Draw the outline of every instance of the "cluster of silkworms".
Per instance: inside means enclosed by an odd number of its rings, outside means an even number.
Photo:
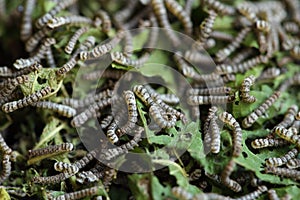
[[[300,115],[297,90],[300,84],[300,73],[298,67],[300,56],[300,5],[297,0],[224,2],[219,0],[141,0],[119,1],[48,0],[44,1],[26,0],[20,2],[0,0],[0,130],[1,168],[0,181],[9,195],[20,197],[30,196],[54,199],[109,198],[107,192],[114,191],[121,185],[131,191],[131,195],[137,195],[136,187],[144,195],[153,193],[153,181],[163,181],[168,191],[158,198],[199,199],[234,199],[249,200],[261,198],[280,199],[276,189],[280,187],[277,175],[295,181],[300,181],[300,160],[298,156],[300,145]],[[119,173],[119,169],[131,162],[130,167],[138,172],[145,172],[156,167],[139,160],[130,161],[130,156],[141,152],[157,161],[164,157],[164,162],[182,169],[177,172],[160,170],[150,176],[161,175],[159,180],[146,179],[141,175],[133,187],[128,187],[128,180],[132,181],[136,177]],[[159,70],[155,76],[139,73],[145,66],[151,73],[156,70],[153,61],[167,65],[179,73],[182,78],[176,79],[174,74]],[[175,147],[182,148],[180,142],[173,143],[173,138],[193,137],[198,144],[185,145],[187,153],[179,155]],[[185,189],[181,180],[177,180],[178,187],[168,177],[176,173],[186,173]],[[272,156],[267,156],[263,148],[274,148]],[[169,52],[156,51],[155,47],[161,48],[165,43]],[[254,158],[258,167],[251,165],[244,160]],[[85,140],[98,143],[91,148],[85,145]],[[9,31],[13,28],[19,33],[18,39]],[[159,85],[150,81],[154,77],[158,77]],[[164,155],[152,155],[159,148]],[[61,192],[57,191],[57,184],[63,183]],[[177,91],[166,86],[171,82]],[[259,130],[263,130],[261,136],[257,137]],[[202,152],[205,158],[198,158]],[[273,183],[267,177],[274,177]],[[290,199],[288,195],[281,199]],[[146,34],[141,29],[148,29]],[[214,193],[223,190],[227,192]]]

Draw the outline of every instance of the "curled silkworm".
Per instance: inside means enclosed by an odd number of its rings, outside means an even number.
[[[52,18],[62,10],[76,3],[78,1],[76,0],[66,0],[62,1],[59,1],[56,6],[55,5],[52,9],[37,20],[35,26],[40,29],[41,28],[49,22],[49,20],[54,19]]]
[[[72,151],[74,148],[73,144],[71,143],[61,143],[63,144],[55,145],[51,145],[44,148],[37,149],[33,150],[28,150],[29,158],[33,158],[34,157],[46,155],[59,154]]]
[[[254,84],[255,80],[255,77],[252,75],[251,75],[247,77],[243,80],[240,90],[241,101],[242,100],[244,102],[248,103],[252,103],[256,101],[256,98],[253,96],[249,94],[250,90],[250,87]]]
[[[118,123],[117,125],[116,121],[112,121],[110,125],[108,126],[107,131],[107,136],[110,142],[113,144],[117,143],[119,140],[119,138],[117,134],[116,133],[117,127],[118,129]]]
[[[0,90],[0,97],[5,97],[11,94],[15,89],[18,85],[25,83],[29,81],[29,79],[27,75],[22,75],[8,81],[8,82],[5,86],[5,87]]]
[[[235,164],[234,160],[230,160],[228,164],[225,167],[221,175],[221,180],[224,185],[230,189],[235,192],[237,192],[241,191],[242,188],[240,184],[230,178],[230,176],[233,170],[234,170]]]
[[[275,91],[268,99],[267,98],[263,104],[262,104],[245,118],[244,119],[242,123],[242,124],[244,128],[248,128],[252,126],[260,116],[262,116],[279,97],[280,96],[280,92],[279,91]]]
[[[150,56],[151,55],[147,52],[146,52],[140,57],[136,60],[132,60],[132,59],[127,57],[121,52],[114,52],[110,53],[112,60],[117,63],[122,65],[127,66],[135,67],[137,68],[142,66],[147,61]]]
[[[79,173],[77,173],[76,177],[76,181],[82,184],[85,183],[89,183],[99,181],[99,178],[91,171],[83,171]]]
[[[7,113],[12,112],[16,110],[27,106],[33,103],[37,102],[43,98],[43,97],[47,95],[51,92],[51,88],[48,86],[46,86],[46,87],[32,94],[27,96],[22,99],[19,100],[6,103],[2,106],[2,110]]]
[[[71,54],[74,48],[77,41],[80,37],[83,34],[89,30],[89,28],[85,26],[86,27],[83,27],[77,30],[72,37],[71,37],[66,46],[65,49],[64,49],[67,54]]]
[[[154,101],[149,92],[145,87],[146,86],[140,85],[135,85],[133,88],[133,92],[138,96],[145,105],[149,107],[154,104]]]
[[[10,155],[12,153],[12,149],[7,145],[3,137],[2,138],[2,134],[0,134],[0,148],[2,152],[3,150],[4,154]]]
[[[101,27],[103,32],[108,33],[110,30],[112,25],[111,25],[112,23],[110,18],[107,12],[103,10],[98,10],[96,14],[97,15],[95,16],[100,18],[102,23],[101,22]]]
[[[176,120],[176,116],[174,114],[165,112],[159,105],[155,104],[154,104],[150,106],[149,110],[149,114],[152,116],[155,123],[159,125],[159,127],[164,128],[171,128],[175,126]]]
[[[268,158],[266,161],[266,165],[269,166],[273,166],[275,167],[280,166],[285,164],[290,160],[293,158],[295,158],[298,154],[298,150],[295,148],[291,150],[283,156],[281,157],[276,157]]]
[[[224,112],[219,115],[219,119],[225,123],[233,129],[233,156],[239,157],[238,156],[241,154],[242,150],[242,130],[239,124],[236,120],[231,114],[227,112]]]

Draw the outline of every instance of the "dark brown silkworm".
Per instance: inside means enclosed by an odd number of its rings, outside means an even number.
[[[51,88],[48,86],[46,86],[46,87],[32,94],[27,96],[22,99],[19,100],[6,103],[2,106],[2,110],[7,113],[12,112],[16,110],[27,106],[33,103],[37,102],[43,98],[43,97],[47,95],[51,92]]]
[[[29,158],[31,158],[48,154],[54,154],[52,153],[58,154],[66,152],[69,152],[73,150],[74,148],[73,144],[71,143],[61,143],[63,144],[55,145],[51,145],[44,148],[37,149],[33,150],[28,150]]]
[[[275,102],[279,97],[280,96],[280,92],[279,91],[275,91],[268,99],[266,99],[264,103],[263,103],[256,109],[245,118],[244,119],[242,123],[242,124],[244,128],[248,128],[252,126],[260,116],[262,116]]]
[[[83,168],[89,163],[96,157],[97,153],[95,150],[91,150],[93,151],[88,152],[84,157],[79,160],[76,161],[73,165],[77,166],[77,167],[79,170]]]

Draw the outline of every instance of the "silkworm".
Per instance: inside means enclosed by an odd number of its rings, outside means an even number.
[[[18,85],[25,83],[29,81],[29,79],[27,75],[22,75],[10,80],[9,81],[5,86],[5,87],[0,90],[0,97],[4,97],[10,95],[15,89]]]
[[[191,35],[193,26],[192,22],[190,18],[183,8],[179,3],[174,0],[164,0],[166,7],[174,16],[176,16],[183,25],[184,27],[184,32],[189,35]]]
[[[214,38],[218,40],[221,40],[231,42],[234,38],[232,35],[225,32],[217,31],[219,30],[215,30],[211,32],[210,37]]]
[[[180,103],[180,101],[179,97],[174,94],[160,94],[159,97],[162,101],[168,104],[176,104]]]
[[[125,125],[120,128],[120,132],[123,133],[125,133],[133,129],[134,128],[136,123],[138,119],[137,117],[138,117],[136,102],[136,100],[133,92],[129,90],[127,90],[123,92],[123,97],[125,100],[127,106],[128,114],[128,119]]]
[[[166,35],[170,38],[171,41],[174,46],[178,46],[179,44],[179,39],[172,30],[172,28],[169,21],[167,16],[167,12],[162,0],[151,0],[150,2],[153,9],[153,11],[161,27],[165,28]]]
[[[146,88],[142,85],[136,85],[133,87],[133,91],[138,98],[140,98],[140,99],[145,105],[149,107],[154,104],[154,100],[153,99]]]
[[[209,10],[208,13],[209,14],[207,18],[206,17],[202,23],[201,22],[200,29],[200,35],[198,39],[200,43],[200,45],[204,45],[209,37],[213,29],[214,23],[216,19],[217,15],[217,13],[212,10]]]
[[[230,189],[235,192],[237,192],[241,191],[242,188],[240,184],[239,184],[235,181],[230,178],[230,176],[232,172],[233,171],[236,164],[235,164],[234,160],[230,160],[228,164],[225,167],[221,174],[221,180],[224,185]]]
[[[274,189],[270,189],[269,191],[268,189],[268,198],[271,200],[280,200],[280,199],[277,194],[275,190]]]
[[[124,31],[119,31],[113,39],[112,39],[108,42],[107,43],[98,45],[91,50],[89,51],[84,51],[80,52],[80,56],[79,56],[81,60],[94,59],[100,57],[109,52],[117,45],[124,36]]]
[[[40,108],[52,110],[65,117],[71,118],[72,117],[76,115],[76,110],[73,108],[66,105],[64,105],[48,101],[41,101],[30,105]]]
[[[62,103],[70,106],[73,108],[83,108],[103,99],[106,99],[112,97],[112,93],[113,91],[109,89],[104,90],[96,94],[93,93],[88,95],[84,98],[83,99],[65,98]]]
[[[289,130],[281,126],[277,126],[274,128],[274,132],[280,137],[288,141],[293,144],[294,144],[298,147],[300,147],[300,136],[298,135],[292,134],[294,133]]]
[[[255,23],[255,28],[260,31],[265,32],[269,32],[271,28],[270,28],[271,26],[269,22],[264,20],[257,20]]]
[[[284,146],[289,144],[288,141],[285,140],[280,138],[258,138],[260,139],[256,139],[251,142],[251,146],[255,149],[257,149],[269,147],[279,147]]]
[[[290,159],[286,164],[287,167],[291,169],[298,168],[300,167],[300,159],[296,158],[292,158],[294,159]]]
[[[74,26],[75,25],[92,25],[93,21],[91,19],[86,17],[73,15],[74,16],[67,16],[55,17],[51,19],[47,22],[47,26],[52,29],[65,25],[69,24]]]
[[[75,57],[82,51],[87,51],[91,49],[95,46],[96,40],[97,39],[93,36],[88,36],[80,45],[78,49],[77,48],[73,56]]]
[[[200,179],[198,178],[200,178],[202,174],[202,170],[200,169],[196,169],[192,171],[189,175],[189,181],[195,181]]]
[[[35,33],[26,41],[25,48],[27,52],[31,52],[36,48],[39,43],[47,34],[51,34],[52,30],[47,27],[44,27]]]
[[[204,138],[204,144],[205,152],[208,152],[208,150],[211,150],[212,145],[211,147],[212,136],[209,131],[210,127],[211,120],[214,118],[215,118],[215,113],[217,112],[217,108],[216,106],[212,106],[208,111],[208,115],[206,119],[205,120],[203,128]]]
[[[103,129],[105,129],[112,123],[113,117],[112,115],[109,115],[107,116],[103,119],[102,119],[100,123],[100,127]]]
[[[255,191],[250,193],[238,198],[235,199],[237,200],[254,200],[261,196],[261,194],[262,194],[268,190],[268,188],[266,186],[262,185],[263,186],[258,186],[258,189]]]
[[[234,96],[202,96],[196,95],[198,96],[189,96],[187,100],[187,102],[188,104],[193,106],[198,105],[217,104],[226,104],[232,102],[234,100]]]
[[[53,45],[57,42],[56,41],[54,38],[46,38],[40,46],[37,51],[33,56],[26,59],[18,59],[14,62],[13,66],[17,69],[22,69],[30,66],[37,62],[41,62],[39,61],[44,58],[47,52],[51,45]]]
[[[247,77],[243,80],[240,90],[240,92],[241,100],[246,103],[254,103],[256,100],[257,99],[253,96],[249,94],[250,90],[250,88],[254,83],[256,78],[252,75],[251,75]]]
[[[258,21],[257,14],[258,10],[249,2],[244,2],[246,3],[239,4],[237,8],[240,13],[244,16],[251,22],[253,23],[254,22]]]
[[[120,155],[127,153],[131,150],[133,150],[137,145],[138,147],[138,143],[141,139],[141,134],[143,130],[144,129],[141,129],[137,131],[136,132],[133,138],[128,142],[120,146],[113,148],[104,150],[106,151],[104,152],[103,153],[103,159],[108,160],[108,161],[113,159]]]
[[[113,144],[117,143],[119,140],[119,138],[117,134],[116,133],[117,127],[118,129],[118,123],[117,125],[116,121],[112,121],[110,125],[108,126],[107,130],[107,134],[106,134],[110,142]]]
[[[2,110],[7,113],[12,112],[16,110],[27,106],[33,103],[37,102],[43,98],[43,97],[47,95],[51,92],[51,88],[48,86],[46,86],[46,87],[32,94],[27,96],[22,99],[19,100],[6,103],[3,105],[2,106]]]
[[[86,26],[84,27],[83,27],[77,30],[70,39],[67,44],[65,48],[66,49],[64,49],[67,54],[71,54],[76,44],[76,43],[81,36],[82,35],[88,31],[89,29],[90,28]]]
[[[215,117],[213,118],[212,118],[210,122],[211,138],[211,152],[216,154],[219,153],[220,149],[221,142],[220,131],[218,125],[216,121],[216,117]]]
[[[260,116],[262,116],[270,107],[279,97],[280,96],[280,92],[279,91],[275,91],[268,99],[266,99],[264,103],[263,103],[256,109],[245,118],[244,119],[242,122],[242,124],[244,128],[248,128],[252,126]]]
[[[51,154],[58,154],[72,151],[74,148],[73,144],[71,143],[61,143],[63,144],[55,145],[51,145],[44,148],[34,149],[36,150],[28,150],[29,158],[31,158],[44,155]]]
[[[27,0],[25,4],[23,14],[21,26],[20,35],[21,40],[25,41],[31,36],[32,32],[32,20],[31,15],[33,12],[36,1],[37,0]]]
[[[99,179],[93,172],[89,171],[83,171],[79,173],[76,176],[76,181],[82,184],[85,183],[90,183],[94,182],[99,181]]]
[[[101,188],[98,186],[95,186],[85,189],[70,193],[66,193],[62,195],[58,196],[52,199],[55,200],[72,200],[79,199],[87,197],[91,197],[92,196],[97,195]]]
[[[76,174],[79,170],[77,166],[67,163],[61,162],[56,162],[54,165],[54,169],[59,172],[65,172],[71,174]]]
[[[193,195],[184,189],[185,188],[179,187],[173,187],[172,189],[172,193],[176,198],[184,200],[189,200],[193,199]]]
[[[300,180],[300,171],[292,169],[285,168],[271,167],[266,167],[265,170],[266,173],[269,173],[281,176],[288,178],[289,178],[296,180]]]
[[[294,105],[290,106],[285,114],[284,118],[281,122],[276,125],[277,126],[281,126],[285,128],[290,127],[293,123],[295,119],[295,117],[298,111],[298,107],[297,105]]]
[[[112,52],[111,54],[110,52],[111,58],[112,60],[117,63],[125,66],[129,66],[138,68],[139,67],[143,66],[146,61],[147,61],[150,56],[151,55],[147,52],[146,52],[140,57],[136,60],[132,60],[131,58],[126,57],[124,53],[120,52]]]
[[[8,154],[4,154],[2,158],[2,170],[0,176],[0,183],[2,183],[10,176],[11,172],[11,166],[10,155]]]
[[[85,74],[81,77],[85,80],[97,80],[101,78],[103,78],[116,79],[116,80],[121,78],[126,72],[127,71],[121,70],[115,70],[105,69],[107,70],[99,69],[101,70],[96,70]]]
[[[243,48],[241,51],[236,54],[235,55],[231,60],[232,65],[233,64],[237,64],[243,61],[250,56],[254,54],[255,51],[251,48]]]
[[[238,48],[239,48],[242,42],[247,35],[250,31],[251,29],[248,27],[246,27],[240,31],[236,37],[232,40],[230,44],[229,44],[224,48],[219,50],[216,54],[216,59],[218,62],[222,62],[223,61],[232,53]]]
[[[270,67],[272,68],[268,68],[262,72],[258,79],[259,80],[273,79],[280,75],[281,74],[281,70],[279,68],[275,67]]]
[[[206,5],[210,8],[216,11],[216,12],[221,14],[222,15],[231,15],[235,14],[235,8],[234,8],[231,6],[224,4],[217,0],[204,0],[205,5]]]
[[[6,66],[2,66],[1,68],[0,66],[0,76],[4,77],[9,76],[9,77],[12,76],[13,72],[11,69]]]
[[[216,68],[215,73],[219,74],[236,73],[243,73],[257,65],[263,63],[267,63],[269,59],[268,58],[268,57],[263,55],[259,55],[259,56],[254,57],[239,64],[227,65],[229,64],[221,64],[216,66]]]
[[[299,27],[297,23],[292,21],[286,21],[288,22],[283,22],[283,26],[286,32],[293,34],[297,34],[299,31]]]
[[[219,119],[233,129],[233,156],[237,157],[241,154],[242,150],[242,130],[239,124],[236,120],[231,114],[227,112],[224,112],[219,115]]]
[[[79,127],[85,123],[88,119],[92,117],[96,117],[98,115],[97,112],[99,110],[103,109],[103,108],[108,106],[111,105],[111,98],[107,98],[96,102],[91,105],[81,113],[75,116],[71,122],[71,125],[74,127]]]
[[[195,88],[189,89],[187,93],[189,94],[187,95],[194,95],[192,96],[201,95],[213,95],[228,94],[230,93],[232,88],[230,87],[223,86],[221,87],[205,88],[199,88],[201,89]]]
[[[171,113],[166,113],[161,107],[156,104],[154,104],[150,106],[149,110],[149,114],[150,114],[157,125],[162,128],[171,128],[175,126],[176,120],[176,116]]]
[[[78,1],[76,0],[62,0],[64,1],[59,1],[52,9],[41,17],[36,21],[35,26],[39,29],[43,27],[45,25],[57,14],[62,10],[63,10],[68,7],[76,3]]]
[[[269,158],[266,160],[266,164],[267,166],[271,166],[275,167],[280,166],[285,164],[290,160],[293,158],[295,158],[298,154],[298,150],[295,148],[294,148],[291,150],[283,156],[281,157],[275,157]]]
[[[102,22],[101,24],[102,30],[104,33],[108,33],[110,30],[112,25],[111,20],[107,12],[103,10],[98,10],[96,14],[96,16],[100,18]]]
[[[5,154],[10,155],[12,153],[12,149],[7,145],[2,135],[2,133],[0,133],[0,148],[4,153]]]
[[[72,164],[75,166],[77,166],[78,170],[82,169],[83,168],[89,163],[96,157],[97,153],[95,150],[91,150],[93,151],[89,151],[84,157],[79,160],[78,160],[74,163]]]
[[[56,175],[44,177],[41,177],[37,176],[32,178],[32,182],[34,183],[41,184],[46,184],[46,185],[50,184],[54,184],[59,183],[69,178],[75,174],[64,173],[66,172],[62,173],[60,173]]]

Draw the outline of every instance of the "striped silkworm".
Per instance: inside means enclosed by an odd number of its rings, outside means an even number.
[[[90,183],[94,182],[99,181],[99,178],[91,171],[83,171],[81,172],[76,174],[76,182],[78,182],[82,184],[86,183]]]
[[[110,17],[106,11],[102,10],[98,10],[96,14],[96,17],[99,17],[102,23],[101,24],[102,31],[105,33],[107,33],[111,30],[112,24]]]
[[[74,16],[63,16],[55,17],[51,19],[47,22],[47,26],[52,29],[65,25],[69,24],[74,26],[79,25],[92,25],[93,21],[89,18],[86,17],[73,15]]]
[[[234,198],[237,200],[254,200],[260,197],[264,192],[268,191],[268,188],[266,186],[262,185],[263,186],[258,186],[257,190],[243,196],[238,198]]]
[[[74,127],[79,127],[85,123],[88,119],[92,117],[96,117],[99,115],[98,111],[110,105],[111,105],[111,98],[107,98],[100,101],[98,101],[92,104],[86,109],[81,113],[75,116],[71,122],[71,125]]]
[[[59,172],[65,172],[71,174],[76,174],[79,170],[77,166],[72,164],[61,162],[56,162],[54,165],[54,169]]]
[[[290,160],[294,158],[298,155],[298,150],[295,148],[294,148],[281,157],[272,157],[267,159],[266,161],[266,165],[269,166],[275,167],[284,165],[285,164]]]
[[[65,48],[66,49],[64,49],[67,54],[71,54],[74,49],[74,48],[76,44],[76,43],[81,36],[82,35],[88,31],[89,29],[89,27],[85,26],[81,28],[76,31],[70,39],[67,44]]]
[[[235,192],[237,192],[241,191],[242,188],[241,185],[232,179],[231,180],[230,176],[233,171],[236,164],[234,161],[235,160],[230,160],[228,164],[225,167],[221,174],[221,180],[224,185],[230,189]]]
[[[160,94],[159,97],[162,101],[168,104],[176,104],[180,103],[180,99],[177,95],[173,94]]]
[[[104,119],[102,119],[100,123],[100,127],[103,129],[105,129],[111,124],[113,120],[113,116],[111,115],[106,116]]]
[[[74,163],[72,164],[78,168],[78,170],[79,170],[83,168],[89,163],[96,157],[97,153],[95,150],[91,150],[93,151],[89,151],[84,157],[79,160],[78,160]]]
[[[281,74],[281,70],[279,68],[275,67],[270,67],[272,68],[268,68],[262,72],[258,79],[259,80],[264,80],[273,79],[280,75]]]
[[[183,24],[184,30],[184,31],[186,34],[191,35],[192,33],[193,24],[189,16],[188,17],[188,13],[186,13],[184,9],[177,1],[173,0],[164,0],[166,7],[173,15],[177,17],[179,21]]]
[[[241,154],[242,150],[242,130],[239,124],[236,120],[231,114],[227,112],[224,112],[219,115],[219,119],[226,124],[231,128],[233,129],[233,155],[234,157],[238,157]]]
[[[277,194],[275,190],[274,189],[270,189],[269,191],[268,189],[268,198],[271,200],[280,200],[280,199]]]
[[[173,31],[167,16],[167,11],[164,5],[163,0],[150,0],[150,3],[153,9],[153,11],[159,23],[159,25],[165,29],[166,34],[171,41],[174,46],[178,46],[179,44],[179,38],[175,35],[174,31]]]
[[[62,173],[60,173],[56,175],[51,176],[41,177],[37,176],[32,178],[32,182],[34,183],[41,184],[49,185],[50,184],[56,184],[61,182],[69,178],[75,174],[71,174],[64,172]]]
[[[255,149],[259,149],[269,147],[278,147],[285,146],[289,144],[289,142],[281,138],[258,138],[260,139],[256,139],[251,142],[251,146]]]
[[[70,106],[73,108],[83,108],[92,104],[96,102],[97,101],[101,101],[102,99],[106,99],[112,97],[112,93],[113,91],[109,89],[104,90],[96,94],[93,93],[88,95],[84,98],[83,99],[65,98],[62,103]]]
[[[63,144],[55,145],[51,145],[44,148],[42,148],[31,150],[28,151],[29,158],[31,158],[39,156],[50,155],[55,154],[59,154],[67,152],[73,151],[74,147],[72,143],[61,143]]]
[[[190,105],[194,106],[199,105],[216,104],[226,104],[231,102],[234,101],[235,97],[233,95],[229,96],[202,96],[198,95],[196,96],[189,96],[187,100],[187,103]]]
[[[252,126],[257,120],[257,119],[265,113],[279,97],[280,96],[280,92],[279,91],[275,91],[268,99],[266,99],[264,103],[263,103],[256,109],[245,118],[244,119],[242,122],[242,124],[244,128],[248,128]]]
[[[200,32],[198,40],[199,40],[200,44],[201,45],[203,46],[206,42],[208,38],[209,38],[212,31],[213,31],[213,27],[217,16],[217,13],[212,10],[209,10],[208,13],[208,17],[204,19],[200,26]]]
[[[250,56],[254,54],[255,52],[253,48],[244,48],[242,49],[241,50],[241,51],[235,54],[231,60],[232,65],[233,64],[237,64],[240,63]]]
[[[293,123],[295,119],[295,117],[298,112],[298,107],[297,105],[293,105],[289,107],[284,116],[284,118],[281,122],[276,125],[277,126],[281,126],[285,128],[286,128],[290,127]]]
[[[2,183],[10,176],[11,172],[11,166],[10,155],[8,154],[4,154],[2,158],[2,167],[1,171],[2,170],[0,174],[0,183]]]
[[[205,5],[206,5],[210,8],[216,11],[216,12],[221,14],[222,15],[232,15],[236,13],[234,12],[236,12],[234,7],[224,4],[217,0],[204,0]]]
[[[20,37],[22,41],[25,41],[31,36],[32,32],[32,20],[31,16],[33,12],[35,6],[36,0],[27,0],[25,3],[22,20],[20,33]]]
[[[195,88],[189,89],[187,93],[188,93],[188,95],[196,96],[197,95],[212,95],[229,94],[231,92],[232,88],[230,87],[223,86],[221,87],[205,88]]]
[[[212,138],[212,136],[209,131],[210,131],[210,124],[212,119],[215,118],[215,113],[217,112],[217,108],[216,106],[212,106],[208,111],[208,115],[206,119],[205,120],[203,128],[204,140],[204,144],[205,152],[209,152],[207,151],[211,150]]]
[[[31,105],[39,108],[48,109],[58,113],[59,115],[70,118],[76,115],[76,110],[73,108],[66,105],[64,105],[48,101],[41,101],[31,104]]]
[[[70,193],[66,193],[62,195],[56,197],[50,199],[57,200],[72,200],[84,198],[93,196],[98,194],[102,189],[102,188],[98,186],[95,186],[85,189]]]
[[[107,134],[106,134],[110,142],[113,144],[117,143],[119,140],[119,138],[117,134],[116,133],[117,128],[118,130],[118,125],[115,119],[114,122],[113,120],[109,126],[108,126],[107,130]]]
[[[223,61],[228,57],[238,48],[239,48],[242,42],[247,35],[250,31],[251,30],[250,27],[246,27],[240,31],[236,37],[232,40],[230,44],[229,44],[224,48],[219,50],[216,54],[216,59],[218,62],[222,62]]]
[[[18,109],[28,106],[33,103],[40,101],[43,97],[47,95],[51,92],[51,88],[48,86],[46,86],[46,87],[32,94],[27,96],[22,99],[19,100],[6,103],[3,105],[2,106],[2,110],[7,113],[12,112]]]
[[[154,104],[150,106],[149,111],[150,116],[151,116],[156,124],[161,128],[171,128],[175,126],[176,120],[176,116],[172,113],[168,113],[161,108],[158,104]]]
[[[289,178],[296,180],[300,180],[300,171],[292,169],[285,168],[271,167],[266,167],[265,170],[266,173],[269,173],[284,177]]]
[[[125,53],[119,52],[112,52],[110,53],[112,61],[119,64],[126,66],[130,66],[133,67],[138,68],[144,65],[144,64],[148,59],[150,56],[151,55],[147,52],[143,53],[142,56],[135,60],[132,60],[132,59],[125,56]]]
[[[300,136],[298,135],[296,135],[291,131],[285,128],[280,126],[276,126],[274,129],[275,134],[279,136],[279,137],[284,139],[290,142],[290,143],[294,144],[298,147],[300,147]]]
[[[56,74],[59,76],[61,76],[67,73],[72,69],[74,68],[77,63],[77,59],[74,57],[71,58],[61,67],[56,71]]]
[[[78,1],[76,0],[62,0],[64,1],[59,1],[50,11],[46,13],[42,16],[36,21],[35,26],[39,29],[40,29],[46,25],[53,17],[61,11],[70,6],[76,3]]]
[[[125,154],[132,150],[137,146],[138,146],[138,143],[141,139],[141,135],[143,131],[143,129],[141,128],[138,130],[137,130],[133,138],[128,142],[120,146],[113,148],[109,149],[105,149],[105,153],[104,151],[103,154],[102,158],[108,161],[113,159],[123,154]]]
[[[283,22],[283,27],[287,33],[296,34],[300,31],[299,26],[296,22],[290,21],[285,21],[287,22]]]
[[[2,135],[2,133],[0,133],[0,148],[2,152],[3,150],[4,154],[10,155],[12,153],[12,149],[7,145]]]
[[[299,168],[300,166],[300,159],[298,158],[292,158],[294,159],[290,159],[286,164],[287,167],[291,169]]]
[[[133,87],[133,91],[138,98],[140,98],[140,99],[145,105],[149,107],[153,105],[154,103],[154,101],[149,92],[146,88],[145,86],[141,85],[136,85]]]
[[[1,67],[0,68],[0,76],[3,77],[11,77],[13,75],[13,71],[9,68],[7,66],[3,66]]]
[[[251,75],[247,77],[243,80],[240,90],[240,96],[242,101],[246,103],[254,103],[256,100],[257,99],[248,92],[250,92],[250,88],[254,83],[256,78],[254,77],[256,76]]]
[[[220,151],[221,140],[220,131],[219,127],[216,120],[217,118],[216,116],[212,118],[210,122],[210,126],[209,128],[211,136],[211,152],[215,154],[219,153]]]
[[[29,79],[27,75],[21,75],[23,76],[19,76],[15,78],[9,80],[8,82],[5,86],[5,87],[0,90],[0,97],[5,97],[9,95],[15,90],[18,85],[25,83],[29,81]]]
[[[53,31],[47,27],[43,27],[43,28],[36,32],[26,41],[25,48],[27,52],[31,52],[36,48],[39,43],[46,35],[51,33]]]

